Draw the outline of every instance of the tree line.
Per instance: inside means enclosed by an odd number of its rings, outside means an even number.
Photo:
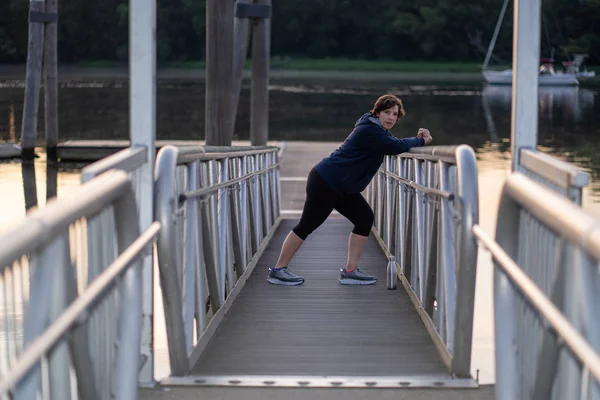
[[[326,57],[379,60],[481,62],[484,57],[504,0],[312,0],[292,1],[272,0],[271,51],[273,56],[322,58]],[[128,55],[128,0],[106,0],[95,2],[75,0],[59,0],[59,63],[102,61],[126,62]],[[600,64],[600,0],[544,0],[542,14],[542,35],[541,52],[543,57],[555,56],[556,62],[570,58],[573,53],[588,53],[590,64]],[[157,21],[157,55],[159,63],[202,61],[205,54],[205,2],[201,0],[158,0]],[[27,57],[29,0],[1,0],[0,5],[0,63],[24,63]],[[512,1],[503,22],[491,63],[510,63],[512,48]]]

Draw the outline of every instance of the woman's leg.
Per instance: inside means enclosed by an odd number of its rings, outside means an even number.
[[[362,254],[366,245],[374,219],[373,211],[367,202],[361,194],[357,194],[341,197],[335,207],[341,214],[354,224],[353,231],[350,233],[348,241],[348,253],[347,264],[345,268],[345,272],[352,272],[358,265]],[[371,279],[375,279],[367,275]]]
[[[284,242],[275,268],[282,268],[288,265],[291,260],[295,254],[302,245],[304,240],[297,236],[292,229],[287,236]]]
[[[329,185],[325,182],[313,167],[308,177],[306,189],[306,198],[299,223],[289,232],[282,246],[277,264],[274,268],[276,270],[287,266],[293,257],[302,245],[306,238],[325,221],[333,209],[337,195]]]
[[[356,233],[351,232],[349,236],[348,243],[348,253],[347,264],[345,269],[349,272],[353,270],[357,267],[365,247],[368,240],[368,236],[364,236],[355,234]]]

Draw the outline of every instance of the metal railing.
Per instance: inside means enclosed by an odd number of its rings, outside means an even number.
[[[395,256],[399,278],[410,296],[449,371],[457,377],[470,377],[470,367],[477,254],[477,245],[470,228],[478,222],[478,181],[476,159],[473,150],[468,146],[462,145],[455,147],[434,147],[416,148],[397,156],[387,156],[377,175],[367,189],[367,197],[374,210],[375,216],[374,230],[388,256]]]
[[[558,193],[563,195],[580,205],[582,204],[582,189],[589,184],[589,175],[577,167],[573,165],[555,158],[550,155],[528,149],[520,149],[520,163],[518,171]]]
[[[205,349],[218,324],[248,278],[270,237],[279,223],[280,209],[280,191],[277,147],[184,147],[164,146],[157,155],[156,176],[155,218],[162,223],[162,228],[157,244],[157,250],[172,377],[186,375]]]
[[[569,198],[517,172],[508,177],[503,189],[499,207],[495,241],[477,225],[473,227],[474,234],[490,252],[495,263],[494,283],[496,355],[496,398],[500,400],[537,399],[600,399],[600,319],[597,308],[600,298],[600,275],[598,268],[600,257],[600,220],[587,213]]]
[[[143,170],[148,162],[148,149],[144,146],[128,147],[83,168],[81,172],[81,182],[84,184],[108,171],[119,170],[127,173],[133,189],[138,212],[138,220],[141,232],[147,228],[141,215],[142,210],[145,206],[152,213],[152,199],[145,199],[143,195]],[[153,344],[153,280],[152,255],[150,251],[143,258],[143,272],[144,286],[142,336],[141,350],[142,368],[140,372],[140,384],[146,385],[153,380],[154,368],[152,342]],[[95,275],[101,272],[111,258],[115,251],[115,242],[102,240],[103,232],[114,228],[114,219],[110,211],[106,210],[87,223],[87,238],[89,247],[95,246],[98,250],[98,257],[89,260],[89,270]]]
[[[142,263],[140,259],[160,229],[160,224],[155,222],[141,236],[138,224],[138,213],[131,184],[125,172],[111,171],[73,190],[68,197],[49,201],[43,209],[31,211],[13,228],[0,236],[0,318],[4,323],[0,329],[0,398],[31,399],[36,398],[129,399],[136,398],[142,312]],[[88,243],[86,226],[104,213],[110,213],[114,221],[112,227],[101,232],[98,243]],[[100,271],[91,269],[92,260],[98,259],[102,243],[115,242],[115,251]]]

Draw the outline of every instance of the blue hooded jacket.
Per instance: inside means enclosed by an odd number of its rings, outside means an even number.
[[[381,126],[379,119],[370,113],[366,113],[358,119],[353,130],[340,147],[316,164],[315,168],[324,180],[339,194],[354,194],[362,192],[373,178],[383,161],[385,155],[396,155],[408,151],[411,147],[424,146],[425,142],[423,138],[415,138],[397,139]]]

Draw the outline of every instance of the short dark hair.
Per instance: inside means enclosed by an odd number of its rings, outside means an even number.
[[[406,113],[403,106],[402,102],[399,98],[394,95],[390,94],[386,94],[378,98],[373,107],[370,111],[371,114],[376,115],[383,111],[391,108],[398,105],[398,120],[405,116]]]

